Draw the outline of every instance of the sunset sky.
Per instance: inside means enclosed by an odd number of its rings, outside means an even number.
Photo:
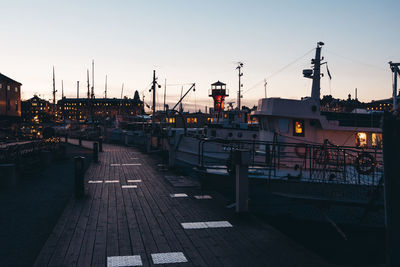
[[[150,102],[149,90],[154,68],[162,86],[167,78],[167,100],[171,104],[178,100],[182,83],[185,90],[189,88],[189,83],[196,83],[196,92],[190,93],[185,103],[187,108],[211,106],[208,91],[210,84],[218,80],[225,82],[230,90],[230,96],[227,101],[236,101],[238,87],[236,61],[244,62],[243,91],[243,104],[253,106],[264,94],[263,79],[267,78],[267,93],[269,97],[299,98],[311,94],[311,80],[302,77],[302,69],[311,67],[310,60],[314,55],[314,49],[318,41],[325,42],[322,53],[328,63],[332,78],[331,82],[326,75],[322,80],[321,95],[332,93],[333,97],[345,98],[357,88],[359,99],[365,101],[390,97],[392,82],[388,61],[400,62],[400,28],[399,19],[400,1],[337,0],[331,1],[216,1],[186,1],[180,0],[148,1],[16,1],[1,2],[0,30],[1,34],[0,51],[0,72],[22,83],[22,99],[30,98],[35,93],[50,100],[52,92],[52,65],[56,72],[57,97],[61,98],[61,80],[64,80],[64,89],[66,97],[76,97],[76,81],[80,80],[80,91],[83,98],[86,88],[86,69],[91,67],[91,60],[95,59],[95,97],[104,97],[105,74],[108,74],[108,97],[120,97],[122,83],[124,83],[124,95],[132,98],[135,90],[145,94],[145,101]],[[162,101],[163,87],[157,98]]]

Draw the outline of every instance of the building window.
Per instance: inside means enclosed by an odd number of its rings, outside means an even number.
[[[288,133],[289,131],[289,120],[287,119],[278,119],[278,123],[279,131],[282,133]]]
[[[372,147],[377,148],[382,148],[382,134],[378,133],[372,133]]]
[[[305,132],[304,125],[304,120],[294,120],[293,123],[293,136],[304,136],[304,130]]]
[[[18,93],[18,87],[15,87],[15,92]]]
[[[187,122],[188,124],[191,123],[191,118],[187,118]]]
[[[7,85],[7,90],[10,91],[10,87],[11,86]]]
[[[367,134],[364,132],[358,132],[356,135],[356,147],[366,147],[367,145]]]

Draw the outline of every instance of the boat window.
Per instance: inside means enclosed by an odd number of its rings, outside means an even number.
[[[296,136],[304,136],[304,130],[305,132],[304,125],[305,127],[304,123],[304,120],[294,120],[293,123],[293,135]]]
[[[372,133],[372,147],[378,148],[382,148],[382,134],[378,133]]]
[[[288,133],[289,129],[289,120],[287,119],[279,119],[278,122],[279,131],[282,133]]]
[[[359,147],[366,147],[367,145],[367,134],[364,132],[358,132],[356,135],[356,146]]]

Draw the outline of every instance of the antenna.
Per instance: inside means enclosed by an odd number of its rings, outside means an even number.
[[[238,94],[238,98],[237,102],[238,106],[237,105],[238,110],[241,110],[241,87],[243,87],[243,84],[241,82],[241,78],[243,75],[242,70],[240,69],[242,69],[244,64],[242,62],[238,62],[238,66],[235,68],[238,69],[239,86],[237,87],[239,87]]]
[[[264,88],[265,94],[265,98],[267,98],[267,87],[266,89],[267,85],[267,82],[265,78],[264,80]]]
[[[105,100],[107,97],[107,76],[106,74],[105,83]]]

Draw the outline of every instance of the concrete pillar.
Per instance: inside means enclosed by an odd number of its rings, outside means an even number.
[[[385,117],[383,125],[383,140],[384,174],[384,190],[386,229],[386,248],[387,262],[388,266],[400,266],[400,254],[398,251],[400,240],[400,192],[399,166],[400,158],[400,142],[399,138],[400,134],[400,120],[387,116]]]
[[[86,158],[79,156],[75,156],[77,157],[74,157],[75,179],[75,196],[76,198],[80,198],[84,197],[85,194],[84,189],[84,159]]]
[[[15,166],[15,164],[11,163],[7,163],[9,164],[0,164],[0,186],[5,188],[14,187],[17,185],[17,174]]]
[[[93,162],[97,163],[98,161],[98,144],[99,143],[95,142],[93,144]]]
[[[245,150],[239,149],[234,151],[233,156],[233,161],[235,165],[236,173],[236,212],[239,213],[248,212],[248,198],[249,190],[248,171],[248,167],[250,163],[250,150]]]

